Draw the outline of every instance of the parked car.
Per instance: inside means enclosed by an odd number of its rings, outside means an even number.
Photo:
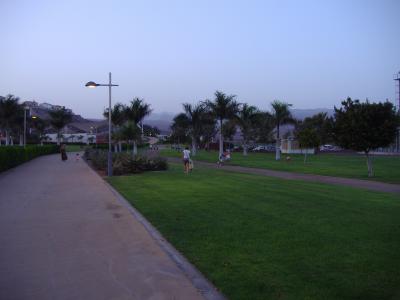
[[[264,146],[258,146],[254,148],[251,150],[257,152],[262,151],[266,151],[266,147]]]
[[[340,151],[341,149],[340,147],[328,144],[326,144],[321,146],[320,145],[320,150],[321,152],[326,151]]]
[[[274,145],[261,145],[257,146],[251,149],[251,151],[258,152],[271,152],[276,150],[274,149],[276,149]]]

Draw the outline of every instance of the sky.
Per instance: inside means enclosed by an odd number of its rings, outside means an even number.
[[[331,0],[221,1],[217,0],[187,1],[100,1],[71,0],[67,1],[15,0],[0,0],[1,23],[0,30],[0,95],[12,94],[20,97],[22,101],[28,100],[63,105],[88,118],[101,118],[103,110],[108,104],[108,88],[87,89],[83,85],[88,81],[108,83],[108,73],[112,72],[113,82],[120,86],[113,88],[113,102],[127,103],[135,97],[143,98],[157,113],[166,112],[176,113],[181,111],[183,102],[194,103],[211,98],[216,90],[236,95],[239,102],[245,102],[268,110],[272,101],[276,99],[290,103],[295,108],[332,108],[348,96],[358,99],[374,101],[395,100],[394,74],[400,71],[400,0]]]

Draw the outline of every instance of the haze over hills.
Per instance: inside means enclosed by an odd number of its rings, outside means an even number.
[[[73,114],[73,122],[69,126],[71,131],[84,132],[89,131],[91,127],[95,127],[99,130],[107,127],[107,123],[105,119],[101,118],[97,119],[83,117],[74,113],[70,110]],[[166,134],[170,133],[170,127],[173,119],[176,113],[166,112],[154,112],[144,119],[144,124],[159,128],[162,134]],[[59,105],[54,105],[46,103],[39,104],[36,102],[30,102],[28,101],[24,103],[31,107],[32,113],[44,119],[49,119],[48,111],[60,107]],[[330,116],[334,115],[334,110],[325,108],[316,108],[314,109],[291,109],[293,116],[297,119],[303,119],[321,112],[326,112]]]

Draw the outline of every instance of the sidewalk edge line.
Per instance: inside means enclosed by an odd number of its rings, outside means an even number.
[[[116,197],[117,199],[131,214],[146,230],[152,238],[184,274],[205,299],[210,300],[228,300],[221,292],[219,292],[216,288],[197,268],[193,265],[161,235],[161,233],[123,196],[109,183],[103,178],[85,161],[88,168],[97,175]]]

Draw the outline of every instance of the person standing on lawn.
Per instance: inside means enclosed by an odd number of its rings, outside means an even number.
[[[187,175],[189,171],[190,161],[190,151],[188,147],[186,147],[183,151],[183,155],[184,171]]]

